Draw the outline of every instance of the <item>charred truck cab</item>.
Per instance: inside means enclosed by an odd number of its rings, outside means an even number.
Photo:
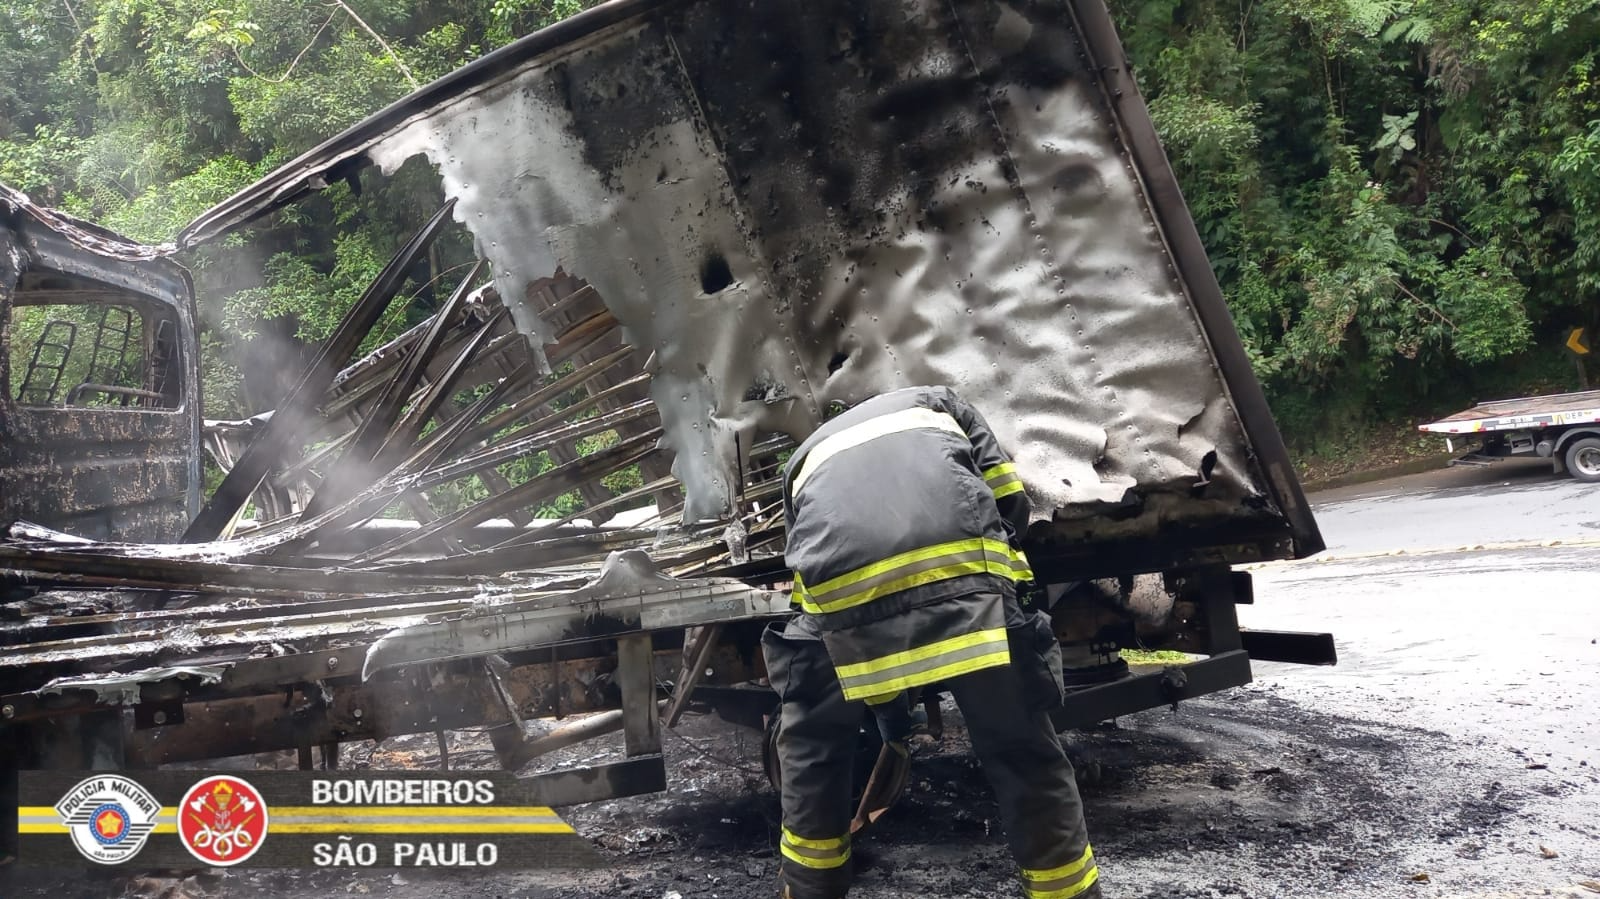
[[[195,307],[188,275],[181,267],[111,233],[31,203],[26,197],[0,184],[0,445],[0,523],[27,521],[92,539],[153,542],[177,539],[200,506],[200,412]]]
[[[382,110],[200,216],[165,251],[131,246],[9,196],[0,254],[0,305],[9,324],[0,430],[0,580],[35,592],[0,618],[0,745],[61,745],[75,720],[111,722],[122,764],[139,767],[286,749],[333,767],[344,742],[430,732],[459,729],[485,727],[505,768],[620,729],[621,760],[534,775],[540,804],[556,806],[664,789],[662,733],[690,703],[760,728],[775,706],[758,647],[762,625],[787,611],[781,460],[820,423],[825,407],[903,386],[947,384],[984,413],[1026,484],[1034,512],[1023,546],[1047,594],[1074,688],[1056,723],[1081,726],[1248,682],[1251,658],[1332,664],[1331,636],[1242,631],[1235,608],[1253,599],[1245,563],[1308,557],[1324,546],[1102,0],[812,0],[613,0],[498,50]],[[217,439],[227,478],[194,517],[199,456],[193,314],[182,270],[155,257],[211,242],[331,184],[381,177],[416,158],[435,167],[448,202],[403,248],[347,316],[279,408]],[[471,231],[481,263],[429,320],[358,361],[353,355],[450,217]],[[1196,658],[1154,671],[1129,671],[1120,649],[1177,649]],[[551,467],[513,484],[503,464],[547,452]],[[559,496],[581,496],[584,510],[541,522],[532,513]],[[230,533],[252,496],[258,517],[249,533]],[[86,592],[122,585],[111,613]],[[635,486],[612,490],[601,481],[626,470]],[[173,540],[155,547],[81,540]]]

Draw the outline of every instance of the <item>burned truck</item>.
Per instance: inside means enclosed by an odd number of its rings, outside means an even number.
[[[499,50],[389,106],[200,216],[167,248],[135,248],[11,198],[0,274],[1,372],[11,372],[0,411],[3,512],[0,725],[14,765],[143,767],[273,751],[297,751],[301,766],[336,766],[341,742],[485,727],[503,766],[519,770],[554,749],[621,729],[626,750],[617,762],[534,775],[542,803],[561,805],[663,789],[662,730],[692,705],[761,728],[774,710],[756,638],[764,622],[787,613],[781,463],[832,403],[910,385],[949,384],[984,412],[1021,473],[1035,512],[1023,545],[1046,592],[1074,691],[1056,721],[1068,729],[1249,682],[1251,658],[1329,664],[1331,637],[1240,630],[1235,607],[1253,599],[1243,563],[1307,557],[1323,545],[1102,0],[611,1]],[[142,495],[167,515],[194,508],[198,430],[192,301],[176,258],[340,181],[357,188],[420,157],[434,167],[447,200],[366,291],[270,416],[212,426],[205,440],[227,477],[182,528],[116,512]],[[88,374],[57,365],[60,328],[20,347],[17,312],[49,290],[87,291],[81,302],[141,309],[141,376],[93,374],[107,325],[93,331]],[[432,318],[357,360],[355,351],[450,220],[469,230],[480,262]],[[170,426],[142,472],[48,455],[52,445],[104,461],[135,452],[157,414]],[[1124,648],[1175,649],[1196,658],[1152,672],[1128,669]],[[482,490],[443,513],[428,498],[470,477]],[[22,500],[42,470],[73,503]],[[534,515],[550,497],[577,493],[584,508],[555,518]],[[513,480],[505,463],[548,452],[548,469]],[[622,470],[639,474],[620,494],[599,485]]]

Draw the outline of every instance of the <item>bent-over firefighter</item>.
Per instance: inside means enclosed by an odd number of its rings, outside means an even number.
[[[1003,824],[1028,899],[1099,897],[1098,875],[1073,774],[1048,714],[1063,701],[1060,648],[1047,615],[1018,601],[1034,578],[1018,542],[1028,523],[1029,503],[1020,478],[981,414],[946,387],[919,387],[883,393],[833,415],[794,452],[786,464],[783,495],[788,533],[786,559],[794,574],[795,618],[769,626],[762,643],[771,680],[782,701],[777,745],[782,770],[781,895],[786,899],[841,899],[852,879],[850,791],[858,723],[870,707],[885,744],[902,755],[912,727],[910,703],[918,689],[940,683],[951,692],[965,719],[974,749],[996,794]]]

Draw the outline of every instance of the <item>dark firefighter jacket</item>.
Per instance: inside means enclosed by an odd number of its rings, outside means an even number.
[[[821,633],[847,699],[880,704],[904,690],[1009,662],[1003,597],[1013,594],[1015,581],[1032,579],[1025,558],[1013,546],[1027,524],[1029,505],[1021,481],[981,415],[946,387],[901,389],[867,400],[825,423],[793,453],[785,470],[786,560],[795,574],[794,601]]]

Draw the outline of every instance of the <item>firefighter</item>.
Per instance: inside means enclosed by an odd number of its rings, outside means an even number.
[[[919,387],[884,393],[833,415],[797,449],[786,465],[783,496],[797,616],[769,626],[762,639],[770,679],[782,702],[777,743],[782,775],[781,894],[786,899],[843,899],[851,883],[850,798],[854,745],[864,708],[871,708],[885,742],[902,753],[911,726],[910,701],[917,689],[936,682],[947,687],[963,713],[973,746],[998,800],[1002,821],[1027,899],[1099,899],[1098,869],[1090,846],[1074,775],[1047,714],[1063,701],[1060,649],[1045,613],[1020,606],[1017,586],[1033,580],[1017,542],[1028,522],[1029,508],[1022,482],[981,415],[946,387]]]

